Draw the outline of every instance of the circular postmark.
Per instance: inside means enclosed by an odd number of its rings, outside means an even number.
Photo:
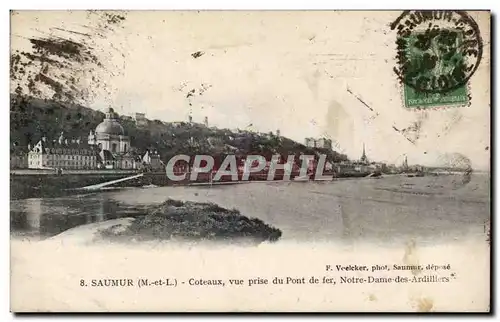
[[[397,38],[396,42],[397,48],[397,65],[394,70],[401,82],[418,92],[427,93],[447,93],[465,85],[477,69],[481,60],[483,48],[478,25],[465,11],[442,11],[438,10],[422,11],[404,11],[391,25],[391,30],[397,30]]]
[[[448,187],[453,190],[458,189],[466,185],[471,181],[472,177],[473,171],[470,159],[464,155],[460,153],[443,153],[438,158],[438,162],[441,166],[441,174],[446,174],[450,180]]]

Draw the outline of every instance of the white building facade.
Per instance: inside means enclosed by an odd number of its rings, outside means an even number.
[[[96,148],[78,140],[73,140],[69,141],[63,138],[62,133],[58,140],[50,142],[44,137],[34,145],[28,154],[28,168],[37,169],[78,169],[82,170],[87,169],[96,169],[98,166],[98,152]]]

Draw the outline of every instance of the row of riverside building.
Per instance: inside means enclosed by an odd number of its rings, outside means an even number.
[[[44,136],[33,146],[28,146],[27,150],[19,147],[11,147],[11,168],[50,169],[90,170],[95,169],[118,169],[131,170],[145,168],[153,170],[162,169],[164,166],[157,151],[148,151],[143,155],[138,155],[131,149],[130,140],[118,120],[118,115],[110,107],[106,113],[105,119],[96,127],[95,131],[90,131],[87,140],[65,138],[62,132],[57,139],[49,140]]]

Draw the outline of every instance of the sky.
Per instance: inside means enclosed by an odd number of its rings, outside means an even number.
[[[404,107],[401,86],[394,72],[396,49],[396,35],[388,26],[400,15],[399,11],[332,11],[204,12],[128,11],[121,26],[105,36],[92,39],[93,49],[105,63],[106,70],[83,74],[94,96],[84,104],[101,111],[111,105],[120,114],[132,115],[136,112],[145,112],[147,118],[165,121],[186,121],[190,114],[195,122],[202,122],[206,115],[211,126],[246,129],[264,132],[280,130],[280,134],[303,143],[306,137],[325,137],[333,139],[336,150],[356,159],[360,157],[365,143],[368,159],[400,164],[406,155],[410,164],[439,164],[458,154],[469,160],[474,168],[489,169],[490,151],[490,99],[489,16],[485,13],[470,13],[480,27],[484,48],[482,62],[468,84],[471,101],[470,106],[414,111]],[[82,11],[26,11],[11,16],[11,49],[31,50],[27,38],[53,35],[79,38],[61,29],[88,33],[89,27],[98,25],[98,17]],[[107,85],[98,87],[90,80],[95,73]],[[419,124],[419,131],[410,130],[415,123]],[[196,93],[191,97],[185,97],[192,88]],[[198,51],[204,54],[196,58],[191,55]],[[400,131],[409,128],[405,137]]]

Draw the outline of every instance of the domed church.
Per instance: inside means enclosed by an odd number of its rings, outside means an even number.
[[[118,114],[111,108],[109,108],[106,113],[105,119],[96,127],[95,132],[90,131],[88,139],[89,145],[94,145],[99,147],[101,160],[103,167],[110,169],[136,169],[134,156],[130,152],[130,140],[128,136],[126,136],[123,128],[118,120]]]

